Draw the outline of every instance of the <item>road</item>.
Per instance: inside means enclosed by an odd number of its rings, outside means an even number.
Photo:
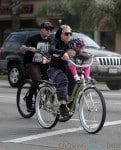
[[[78,118],[77,111],[75,114],[72,118],[72,119],[67,122],[63,123],[59,122],[53,129],[49,129],[49,130],[41,128],[37,121],[35,116],[30,119],[25,119],[20,116],[17,110],[16,105],[16,93],[17,89],[15,88],[11,88],[8,84],[7,82],[0,81],[0,150],[56,150],[121,150],[121,95],[121,91],[112,91],[108,90],[104,84],[97,84],[97,86],[103,93],[106,101],[107,109],[107,115],[105,124],[103,128],[99,133],[92,135],[86,133],[80,125]]]

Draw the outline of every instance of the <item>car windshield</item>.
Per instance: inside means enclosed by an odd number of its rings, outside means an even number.
[[[77,33],[73,32],[72,40],[74,37],[74,39],[77,38],[82,38],[84,41],[86,45],[86,47],[90,48],[94,48],[99,49],[100,47],[96,42],[89,37],[83,34],[79,33]]]

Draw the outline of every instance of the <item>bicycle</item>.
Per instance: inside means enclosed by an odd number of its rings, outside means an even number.
[[[31,87],[33,82],[37,82],[30,79],[25,79],[20,85],[18,88],[17,92],[16,101],[18,111],[22,117],[27,118],[31,118],[35,113],[35,103],[37,92],[41,86],[41,85],[43,81],[37,81],[38,83],[36,92],[33,94],[32,100],[33,110],[30,112],[27,111],[26,102],[26,100],[29,94],[30,87]],[[41,52],[42,57],[46,57],[49,61],[49,58],[43,54]],[[43,74],[42,76],[44,76]]]
[[[30,88],[32,84],[33,81],[30,79],[25,79],[20,85],[18,88],[17,92],[16,101],[18,111],[22,117],[27,118],[25,119],[30,118],[35,114],[35,104],[37,93],[43,84],[41,83],[46,82],[44,83],[49,84],[49,81],[43,80],[37,81],[38,83],[37,89],[35,93],[33,94],[32,101],[33,108],[31,112],[29,112],[27,111],[26,102],[26,98],[28,97]]]
[[[48,81],[48,82],[43,81],[42,80],[43,84],[39,89],[37,93],[35,104],[35,107],[37,119],[41,127],[48,129],[52,128],[59,122],[57,121],[62,121],[64,122],[70,119],[73,115],[76,109],[76,105],[78,102],[78,109],[80,122],[85,131],[86,131],[91,134],[94,134],[100,131],[102,128],[104,124],[106,117],[106,107],[105,100],[101,91],[96,88],[96,87],[97,86],[87,83],[82,73],[82,77],[83,83],[79,81],[78,83],[77,81],[69,101],[68,102],[68,107],[70,107],[71,116],[70,114],[68,117],[61,119],[60,117],[59,104],[57,98],[55,85],[52,81]],[[93,60],[93,57],[91,61],[89,64],[82,65],[78,65],[73,62],[70,59],[69,61],[75,65],[75,66],[80,68],[89,66],[92,64]]]

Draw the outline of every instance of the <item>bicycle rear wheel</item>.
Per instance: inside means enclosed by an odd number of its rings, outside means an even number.
[[[59,119],[59,106],[57,98],[55,93],[56,93],[51,86],[44,84],[46,85],[43,85],[40,89],[37,94],[35,107],[37,119],[40,125],[44,128],[49,129],[54,127],[57,123]]]
[[[80,98],[79,109],[79,114],[81,125],[83,126],[84,130],[91,134],[94,134],[100,131],[102,128],[104,124],[106,116],[106,106],[104,98],[101,92],[95,87],[89,87],[85,89]]]
[[[32,81],[30,79],[26,79],[26,81],[25,79],[19,87],[17,93],[17,97],[16,101],[18,110],[21,116],[25,118],[30,118],[34,115],[35,111],[35,109],[32,110],[34,111],[29,112],[27,111],[26,102],[26,97],[28,96],[29,90],[32,84]],[[35,101],[35,95],[33,97],[34,99],[34,103]]]

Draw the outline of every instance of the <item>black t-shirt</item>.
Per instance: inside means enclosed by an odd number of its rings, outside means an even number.
[[[42,57],[41,53],[45,55],[48,55],[48,53],[50,46],[51,40],[50,38],[44,39],[42,38],[40,34],[38,34],[36,35],[31,37],[23,44],[29,47],[35,47],[37,50],[37,52],[35,52],[27,51],[24,55],[24,64],[32,63],[37,64],[41,62],[43,60],[41,59]]]

